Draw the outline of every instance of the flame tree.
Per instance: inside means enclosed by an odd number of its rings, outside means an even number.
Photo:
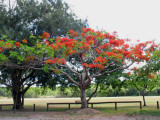
[[[12,47],[5,48],[1,45],[1,65],[6,66],[11,66],[15,68],[24,69],[28,68],[38,70],[43,70],[47,72],[51,70],[58,74],[62,74],[66,76],[68,81],[72,82],[74,85],[78,86],[81,92],[81,96],[80,96],[82,104],[81,103],[81,108],[86,108],[87,106],[86,94],[86,90],[94,80],[98,77],[115,72],[115,71],[120,70],[126,69],[130,66],[135,62],[148,61],[152,55],[150,53],[156,45],[152,42],[140,43],[136,45],[132,45],[127,44],[129,40],[127,39],[120,39],[116,33],[111,34],[106,32],[100,31],[96,31],[90,28],[82,28],[80,34],[72,30],[69,31],[66,37],[58,37],[54,40],[49,38],[49,33],[44,33],[42,37],[43,41],[38,43],[35,47],[30,47],[26,45],[19,43],[10,42]],[[9,54],[7,55],[2,51],[5,49],[9,49]],[[17,60],[16,64],[11,61],[11,57]],[[18,49],[20,52],[16,54],[14,53],[14,49]],[[3,45],[8,43],[1,41]],[[20,58],[23,57],[23,59]]]
[[[142,67],[137,69],[134,69],[133,73],[130,73],[130,72],[125,75],[125,80],[126,78],[125,83],[126,81],[127,85],[137,89],[137,91],[139,92],[139,96],[140,94],[143,98],[144,106],[148,106],[146,105],[145,96],[150,93],[155,89],[153,88],[159,87],[159,78],[160,74],[157,73],[159,72],[154,72],[154,70],[153,70],[147,65],[146,65]]]

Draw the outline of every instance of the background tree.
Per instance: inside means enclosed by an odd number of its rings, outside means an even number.
[[[0,24],[1,28],[0,31],[1,35],[7,35],[9,39],[13,40],[20,41],[24,39],[28,39],[31,34],[36,35],[42,35],[43,32],[49,32],[51,37],[60,36],[65,36],[67,32],[71,29],[75,30],[80,31],[80,28],[87,26],[87,22],[88,21],[79,19],[74,13],[70,10],[69,5],[61,0],[44,0],[41,2],[36,1],[38,0],[15,0],[15,2],[16,6],[9,9],[5,7],[0,11],[1,15],[1,19],[2,17]],[[35,41],[28,41],[30,43]]]
[[[133,74],[128,73],[126,80],[128,86],[130,86],[134,88],[136,88],[139,93],[139,95],[142,95],[143,97],[144,106],[146,106],[145,96],[150,93],[155,89],[153,88],[159,87],[160,79],[159,80],[159,75],[151,70],[147,65],[145,66],[141,67],[143,68],[135,69],[133,73]]]
[[[151,53],[153,54],[150,60],[147,64],[148,68],[151,68],[149,69],[153,72],[160,72],[160,49],[156,48],[158,49],[153,49],[155,50]]]

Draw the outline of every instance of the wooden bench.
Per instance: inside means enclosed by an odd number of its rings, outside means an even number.
[[[115,103],[115,110],[117,110],[117,103],[139,103],[140,105],[140,109],[142,109],[142,102],[140,101],[112,101],[110,102],[89,102],[88,105],[91,104],[91,108],[93,108],[93,104],[104,104],[111,103]],[[47,103],[47,112],[49,109],[49,105],[61,104],[65,105],[69,104],[68,105],[69,110],[71,108],[71,104],[80,104],[82,103],[78,101],[77,103],[77,101],[74,103]]]
[[[2,111],[2,106],[13,106],[15,104],[0,104],[0,111]]]
[[[66,105],[64,104],[68,104],[68,108],[70,109],[70,105],[73,104],[82,104],[80,103],[47,103],[47,112],[49,109],[49,105],[61,104]]]
[[[0,111],[2,111],[2,106],[14,106],[14,104],[0,104]],[[33,111],[35,111],[35,104],[33,104]]]
[[[93,102],[88,104],[91,104],[91,108],[93,108],[93,104],[100,104],[113,103],[115,104],[115,110],[117,110],[117,103],[139,103],[140,105],[140,109],[142,109],[142,102],[140,101],[110,101],[106,102]]]

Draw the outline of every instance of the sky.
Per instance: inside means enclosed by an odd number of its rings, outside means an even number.
[[[88,19],[89,26],[94,29],[99,30],[104,30],[111,33],[114,31],[118,31],[119,38],[127,38],[131,39],[131,41],[135,43],[138,39],[142,42],[153,40],[157,41],[156,42],[156,43],[160,43],[160,9],[159,4],[160,6],[160,0],[63,0],[66,1],[70,6],[70,7],[77,16],[82,19]],[[12,3],[15,0],[11,0]],[[9,0],[5,0],[6,2]]]
[[[159,4],[160,6],[160,0],[65,0],[70,6],[71,8],[78,17],[83,19],[87,18],[90,26],[92,28],[100,30],[105,30],[106,32],[110,32],[117,31],[120,38],[128,38],[135,42],[139,40],[143,42],[145,41],[156,40],[156,42],[160,43],[160,9]]]

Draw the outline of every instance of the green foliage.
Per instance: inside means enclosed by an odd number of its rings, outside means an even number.
[[[152,75],[153,73],[150,72],[153,72],[148,65],[147,65],[143,66],[143,67],[136,70],[135,70],[133,74],[125,76],[126,80],[125,82],[127,85],[132,87],[133,88],[137,89],[141,94],[141,95],[145,95],[153,91],[155,89],[153,88],[159,87],[159,80],[158,76],[154,73],[154,76]]]
[[[6,97],[10,97],[8,98],[12,97],[11,91],[7,88],[5,87],[0,87],[0,96]]]
[[[76,87],[68,87],[62,90],[62,87],[57,87],[54,89],[47,87],[45,87],[45,89],[42,87],[30,87],[26,93],[25,94],[25,98],[31,98],[48,97],[79,97],[80,95],[80,89]],[[93,96],[96,97],[107,97],[124,96],[137,96],[139,95],[137,90],[132,88],[123,88],[119,90],[118,89],[114,89],[111,87],[107,88],[109,89],[104,90],[98,89],[97,93]],[[0,87],[0,96],[3,97],[12,97],[11,91],[8,88],[4,87]],[[86,96],[89,97],[95,89],[95,85],[93,83],[90,88],[86,90]],[[159,96],[160,94],[159,89],[157,88],[155,89],[154,89],[152,93],[148,94],[150,96]]]
[[[43,68],[42,68],[47,74],[49,72],[48,68],[48,64],[45,64]]]
[[[18,64],[19,64],[25,60],[25,59],[24,55],[20,55],[17,51],[9,51],[10,54],[9,57],[14,59],[18,60]]]
[[[152,55],[151,59],[148,63],[147,62],[148,66],[152,72],[155,72],[160,71],[160,50],[155,50],[153,53],[153,57]]]
[[[0,36],[3,40],[6,36],[13,40],[20,41],[24,39],[33,39],[29,41],[28,40],[28,44],[32,45],[36,44],[36,41],[34,41],[36,35],[42,35],[43,32],[47,32],[50,33],[50,37],[63,36],[71,29],[75,30],[79,30],[83,27],[87,25],[87,24],[86,20],[82,20],[77,18],[77,16],[72,12],[68,12],[71,11],[68,4],[61,0],[44,0],[40,2],[39,2],[35,0],[15,0],[15,2],[16,6],[11,7],[8,9],[4,6],[1,7],[0,12],[0,19],[1,17],[0,25],[1,27],[0,32]]]
[[[0,63],[3,63],[7,61],[8,59],[5,55],[0,53]]]

